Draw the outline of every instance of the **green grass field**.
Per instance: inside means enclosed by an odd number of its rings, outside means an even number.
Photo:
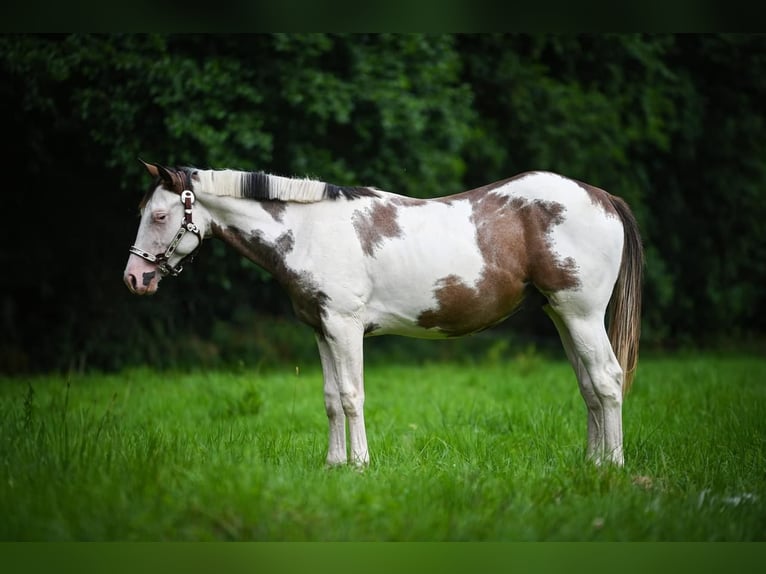
[[[0,540],[319,540],[491,540],[495,541],[588,540],[748,541],[766,539],[766,360],[755,358],[717,358],[710,356],[644,359],[624,409],[626,467],[597,469],[584,459],[586,412],[568,365],[527,353],[511,361],[488,361],[482,365],[370,366],[367,371],[367,427],[373,464],[366,470],[324,468],[326,429],[319,364],[270,373],[232,372],[161,373],[136,369],[119,374],[0,380]]]

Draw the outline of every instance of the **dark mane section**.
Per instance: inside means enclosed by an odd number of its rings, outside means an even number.
[[[325,197],[331,200],[336,200],[343,196],[346,200],[351,200],[363,197],[379,197],[375,190],[366,187],[350,186],[338,186],[333,184],[325,183]]]
[[[243,172],[241,182],[241,197],[256,200],[264,200],[283,199],[278,196],[278,192],[272,188],[271,176],[263,172]],[[337,200],[341,198],[348,200],[353,200],[362,197],[378,197],[378,194],[371,188],[356,186],[340,186],[333,184],[325,183],[324,194],[324,198],[331,200]]]
[[[262,172],[246,172],[242,174],[241,187],[243,198],[258,200],[268,200],[273,198],[270,195],[269,175]]]

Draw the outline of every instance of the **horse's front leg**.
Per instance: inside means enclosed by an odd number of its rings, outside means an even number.
[[[360,322],[353,318],[329,316],[323,322],[324,333],[317,335],[325,378],[325,401],[330,423],[330,442],[327,461],[331,464],[345,461],[345,432],[342,421],[344,414],[347,421],[350,443],[350,462],[359,466],[369,464],[369,458],[363,410],[365,397],[363,379],[363,328]],[[328,379],[335,382],[334,389]],[[342,448],[343,458],[338,457]]]
[[[326,462],[330,467],[347,463],[345,416],[340,396],[335,368],[330,349],[323,335],[317,334],[316,338],[322,366],[324,383],[324,402],[329,425],[328,448]]]

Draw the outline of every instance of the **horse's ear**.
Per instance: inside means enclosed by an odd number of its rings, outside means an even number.
[[[184,188],[184,180],[181,173],[174,169],[168,168],[159,164],[154,164],[148,163],[139,158],[141,162],[152,176],[160,179],[165,188],[180,194]]]
[[[174,186],[174,172],[163,166],[159,164],[155,165],[159,173],[159,176],[164,184],[171,190]]]
[[[139,157],[139,161],[143,164],[152,177],[156,178],[160,176],[159,170],[157,165],[148,163]]]

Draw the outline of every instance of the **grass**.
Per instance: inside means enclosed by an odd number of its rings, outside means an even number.
[[[367,426],[373,464],[366,470],[325,469],[326,428],[319,366],[271,373],[229,372],[162,373],[137,369],[122,374],[0,379],[0,539],[53,541],[92,540],[436,540],[551,541],[624,540],[745,541],[766,539],[766,361],[758,358],[719,358],[708,356],[644,359],[624,410],[626,469],[595,468],[584,459],[586,413],[568,365],[527,353],[510,362],[495,360],[479,365],[370,366],[367,372]]]

